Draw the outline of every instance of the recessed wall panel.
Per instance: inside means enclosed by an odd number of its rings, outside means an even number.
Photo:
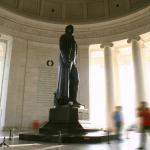
[[[145,4],[150,3],[150,0],[129,0],[131,9],[141,8],[140,7],[145,5],[147,5]]]
[[[17,0],[0,0],[0,2],[1,2],[7,6],[9,6],[15,8],[17,7]]]
[[[83,4],[81,3],[72,3],[70,4],[66,4],[66,18],[72,19],[77,18],[75,19],[79,18],[79,19],[83,18]]]
[[[23,11],[24,11],[33,15],[38,14],[39,10],[39,0],[27,0],[23,1],[23,7],[22,5],[23,9],[22,7]]]
[[[42,14],[41,15],[45,17],[52,18],[61,18],[62,14],[62,4],[60,3],[48,0],[44,0],[43,3],[42,10]]]
[[[127,10],[126,0],[110,0],[109,3],[109,15],[112,16],[118,16],[118,14],[123,14],[128,11]]]
[[[90,18],[98,18],[106,16],[105,15],[105,10],[104,1],[100,1],[98,2],[99,1],[95,2],[87,3],[87,17]]]

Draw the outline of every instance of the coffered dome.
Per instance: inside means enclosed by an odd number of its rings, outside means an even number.
[[[89,23],[100,22],[105,20],[117,18],[126,15],[130,14],[135,11],[137,11],[149,5],[150,5],[150,1],[148,0],[0,0],[0,6],[17,13],[28,17],[38,19],[49,22],[62,23],[74,23],[78,24],[85,23]]]

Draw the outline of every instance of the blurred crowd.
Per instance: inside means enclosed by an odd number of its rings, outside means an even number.
[[[143,101],[142,100],[139,104],[138,108],[137,109],[137,117],[139,117],[140,123],[139,128],[140,126],[140,144],[138,148],[139,149],[145,149],[145,147],[147,139],[147,132],[150,136],[150,108],[148,106],[147,102]],[[115,129],[116,135],[117,135],[117,139],[118,141],[122,141],[121,134],[124,122],[123,119],[122,111],[122,107],[121,106],[117,106],[116,105],[115,110],[112,117]]]

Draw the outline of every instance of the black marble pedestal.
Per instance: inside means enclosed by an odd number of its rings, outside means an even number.
[[[61,106],[54,108],[50,109],[49,118],[49,122],[45,125],[39,129],[39,133],[46,134],[55,134],[60,132],[63,133],[77,133],[86,132],[84,128],[79,122],[79,120],[83,119],[84,115],[86,118],[87,114],[87,110],[69,106]]]
[[[66,105],[68,106],[60,106],[55,108],[51,108],[49,114],[49,119],[48,123],[47,123],[40,128],[38,132],[34,132],[22,133],[19,134],[19,139],[23,140],[42,141],[48,142],[69,143],[94,143],[107,141],[112,140],[116,138],[116,137],[117,136],[112,133],[107,134],[107,132],[101,131],[98,129],[93,127],[86,123],[80,123],[81,121],[79,120],[83,120],[87,119],[88,115],[88,110],[83,108],[78,108],[70,106]]]

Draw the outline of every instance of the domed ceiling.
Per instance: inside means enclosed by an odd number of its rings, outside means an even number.
[[[45,21],[59,23],[89,23],[100,22],[108,19],[112,19],[126,15],[150,5],[150,0],[0,0],[0,7],[4,7],[21,15],[22,15],[33,18],[38,19]]]

